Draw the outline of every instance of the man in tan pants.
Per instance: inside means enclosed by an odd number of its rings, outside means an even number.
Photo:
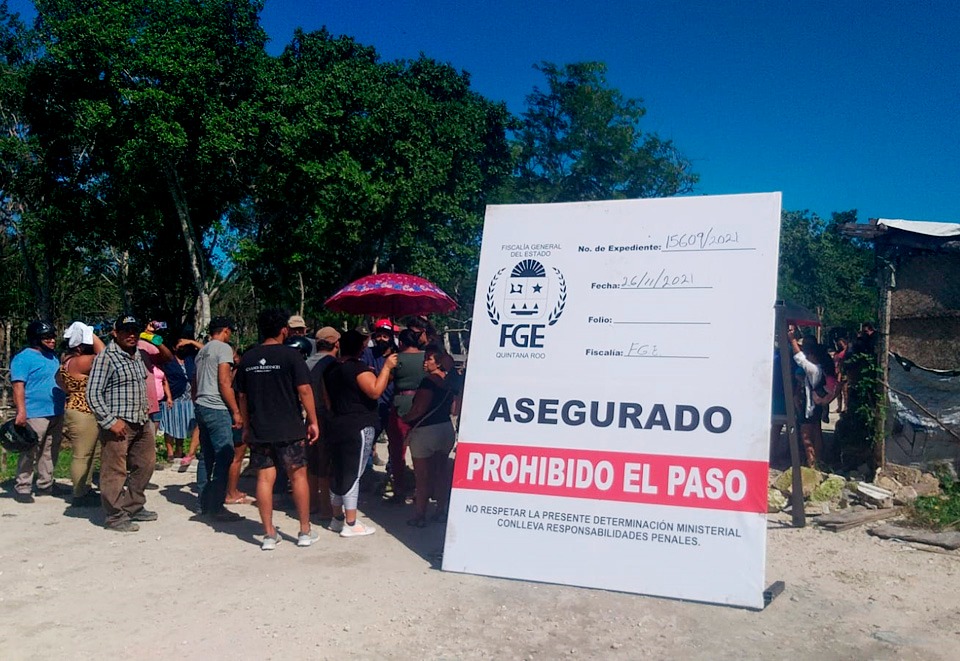
[[[16,411],[15,426],[28,426],[39,436],[39,443],[29,450],[21,453],[18,461],[14,498],[19,503],[33,503],[33,478],[36,469],[36,495],[52,495],[54,488],[54,470],[60,449],[64,404],[64,393],[55,381],[60,362],[54,352],[56,332],[52,324],[35,320],[28,325],[27,332],[29,346],[18,353],[11,362],[11,380]]]

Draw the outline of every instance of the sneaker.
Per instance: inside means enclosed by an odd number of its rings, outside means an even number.
[[[14,500],[19,503],[29,504],[35,502],[34,496],[30,493],[25,493],[15,492],[13,496]]]
[[[129,520],[139,522],[145,522],[156,521],[158,518],[158,513],[142,508],[131,515]]]
[[[344,528],[344,519],[333,518],[330,522],[328,529],[332,532],[336,533],[340,533]]]
[[[266,551],[271,551],[276,549],[277,545],[281,542],[281,538],[278,531],[272,536],[264,536],[261,545],[261,550]]]
[[[307,547],[311,545],[319,539],[319,535],[315,530],[311,529],[308,533],[300,532],[298,536],[297,547]]]
[[[343,528],[339,533],[341,537],[351,537],[366,536],[375,533],[376,529],[371,526],[366,526],[358,520],[351,526],[345,524]]]
[[[126,519],[114,524],[106,524],[105,528],[113,531],[126,533],[133,532],[137,532],[139,529],[139,525],[132,521]]]

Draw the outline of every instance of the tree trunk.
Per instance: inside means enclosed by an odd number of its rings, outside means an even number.
[[[120,293],[122,306],[121,313],[129,313],[131,310],[131,297],[129,287],[129,249],[118,253],[115,249],[110,248],[113,259],[117,266],[117,287]]]
[[[304,311],[305,291],[304,284],[302,276],[302,272],[298,272],[298,277],[300,297],[299,302],[298,315],[302,316]]]
[[[194,305],[195,325],[195,337],[198,337],[205,332],[211,320],[211,296],[206,292],[202,292],[197,295]]]
[[[18,225],[15,221],[12,226],[16,235],[18,246],[24,266],[24,271],[29,285],[34,297],[34,309],[37,317],[52,322],[53,314],[51,301],[52,297],[50,289],[50,273],[41,280],[29,253],[29,249],[26,238]]]
[[[169,166],[167,172],[168,187],[178,218],[188,258],[192,278],[197,297],[195,302],[196,320],[196,327],[195,331],[198,336],[206,331],[211,319],[211,305],[210,284],[206,278],[204,262],[193,227],[188,203],[177,173]]]

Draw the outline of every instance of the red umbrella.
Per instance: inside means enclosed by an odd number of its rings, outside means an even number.
[[[457,307],[455,301],[438,287],[427,280],[416,276],[394,273],[383,273],[366,276],[349,284],[325,301],[325,306],[331,310],[361,315],[381,315],[393,317],[409,315],[421,315],[450,312]]]
[[[788,301],[784,303],[784,318],[790,324],[807,327],[812,326],[817,327],[821,326],[821,322],[817,316],[802,306]]]

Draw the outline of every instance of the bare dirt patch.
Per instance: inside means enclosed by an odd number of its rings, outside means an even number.
[[[127,535],[104,531],[101,514],[71,510],[62,498],[40,498],[31,506],[0,497],[0,657],[6,660],[118,658],[161,659],[338,659],[349,658],[444,659],[669,658],[704,659],[781,658],[788,653],[796,659],[956,659],[960,641],[960,556],[953,553],[927,553],[905,544],[868,537],[864,528],[841,533],[789,528],[786,515],[770,516],[766,581],[785,580],[787,589],[763,613],[610,592],[446,573],[436,569],[444,535],[441,525],[416,530],[405,525],[410,508],[389,507],[368,496],[363,512],[380,530],[370,538],[344,539],[322,529],[320,542],[309,548],[295,547],[296,521],[278,512],[278,522],[288,539],[273,553],[259,551],[260,528],[255,507],[232,506],[249,520],[215,528],[191,518],[194,499],[188,486],[194,475],[167,471],[154,474],[161,490],[148,492],[148,507],[159,512],[161,519]],[[637,561],[636,572],[664,571]]]

